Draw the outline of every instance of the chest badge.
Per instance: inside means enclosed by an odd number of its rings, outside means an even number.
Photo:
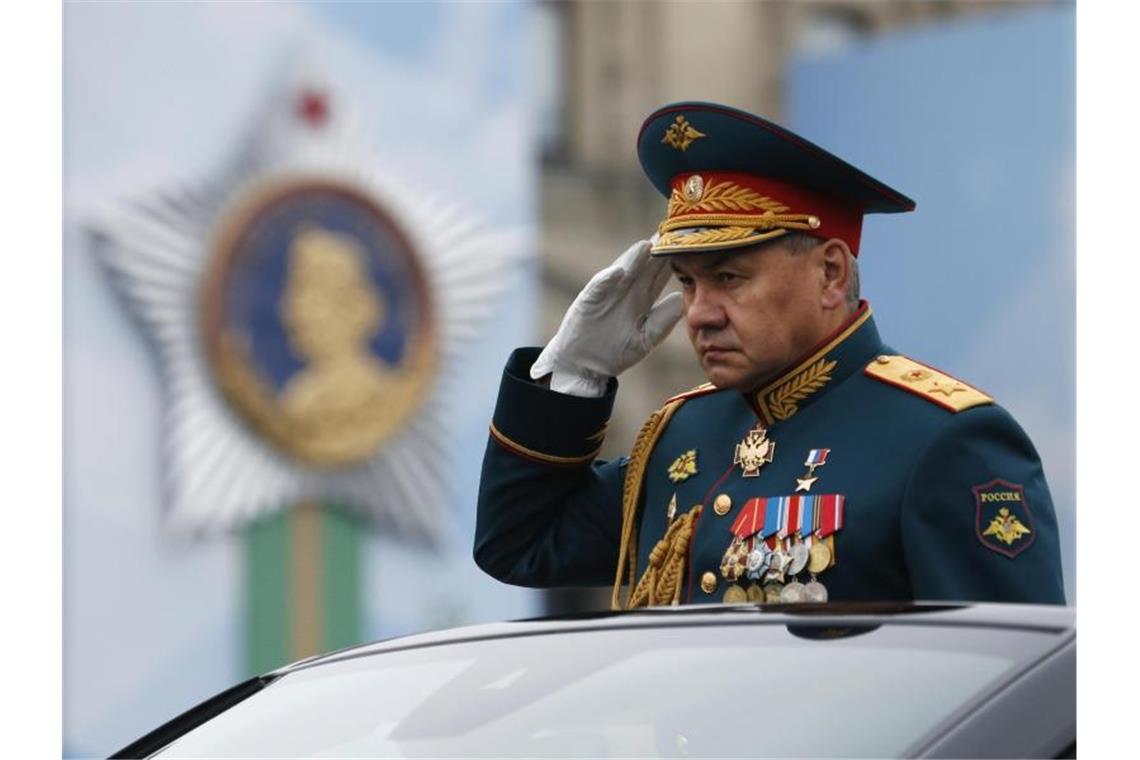
[[[736,445],[733,462],[742,466],[742,477],[757,477],[762,466],[773,461],[775,449],[775,442],[767,438],[767,430],[758,424],[745,435],[744,439]]]
[[[681,482],[698,473],[696,458],[697,454],[696,449],[691,449],[678,456],[668,468],[668,473],[669,479],[673,482]]]
[[[804,464],[808,468],[808,472],[801,478],[797,478],[797,488],[795,489],[797,493],[801,491],[808,492],[813,484],[818,480],[818,476],[814,475],[815,469],[825,464],[829,453],[831,449],[811,449]]]

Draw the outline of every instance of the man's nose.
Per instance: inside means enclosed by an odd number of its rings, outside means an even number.
[[[715,294],[711,289],[697,284],[694,288],[685,312],[685,316],[689,330],[694,331],[723,328],[726,323],[726,315]]]

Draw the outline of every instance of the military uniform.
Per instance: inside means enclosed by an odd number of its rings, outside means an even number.
[[[613,584],[615,607],[722,601],[951,600],[1065,603],[1055,513],[1038,455],[1020,426],[993,399],[970,385],[888,348],[881,340],[865,301],[846,323],[757,391],[747,393],[705,385],[668,400],[645,424],[628,459],[596,461],[617,390],[613,380],[601,397],[587,398],[555,392],[529,377],[538,349],[516,350],[506,366],[484,461],[475,540],[476,562],[504,582],[530,586]],[[671,200],[654,253],[669,254],[748,245],[799,229],[848,240],[856,253],[862,213],[913,209],[913,202],[807,142],[757,117],[708,104],[682,104],[663,109],[647,119],[638,148],[649,176]],[[765,145],[774,158],[738,159],[740,142]],[[715,132],[732,137],[704,154],[685,153]]]

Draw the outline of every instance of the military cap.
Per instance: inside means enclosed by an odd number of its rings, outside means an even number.
[[[649,181],[668,199],[667,213],[652,251],[654,255],[723,250],[750,245],[799,230],[824,239],[835,237],[844,240],[856,256],[864,213],[894,213],[914,210],[914,201],[813,143],[764,118],[723,105],[698,102],[682,102],[661,107],[645,120],[638,137],[638,156]]]

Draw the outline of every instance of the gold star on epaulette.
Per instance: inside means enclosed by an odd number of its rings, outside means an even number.
[[[942,372],[900,355],[881,355],[872,360],[864,369],[866,375],[914,394],[952,412],[960,412],[973,407],[993,403],[993,399],[979,390]]]

